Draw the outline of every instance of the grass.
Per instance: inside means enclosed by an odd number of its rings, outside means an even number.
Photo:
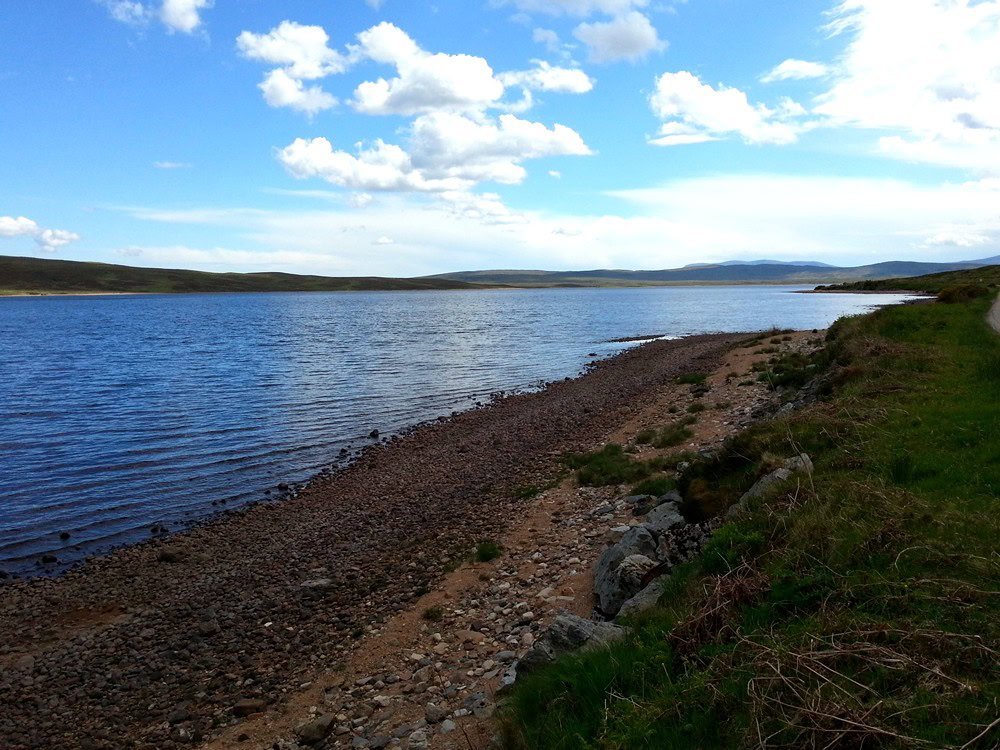
[[[620,750],[631,748],[989,748],[1000,742],[1000,570],[1000,371],[1000,338],[984,325],[986,299],[954,304],[894,307],[836,323],[830,330],[823,357],[833,385],[825,399],[779,420],[757,425],[730,441],[712,462],[698,462],[682,476],[681,491],[702,501],[691,509],[707,514],[720,512],[781,458],[805,450],[816,462],[814,477],[791,479],[752,503],[737,521],[724,525],[694,562],[674,570],[658,607],[635,618],[630,636],[610,649],[575,655],[520,680],[501,716],[501,734],[507,749]]]
[[[633,486],[631,492],[632,495],[651,495],[659,497],[667,493],[676,488],[676,482],[670,477],[662,476],[647,479]]]
[[[679,375],[675,379],[676,384],[700,384],[704,383],[708,375],[705,373],[688,373]]]
[[[628,455],[623,447],[617,444],[609,444],[600,450],[589,453],[567,455],[564,460],[568,467],[575,470],[577,481],[582,486],[609,486],[634,483],[645,479],[655,472],[661,470],[662,463],[659,459],[643,460],[635,459]]]
[[[422,614],[422,619],[431,622],[438,622],[442,620],[444,616],[444,608],[440,605],[434,605],[425,609]]]
[[[934,294],[939,294],[947,289],[966,286],[974,286],[987,287],[995,290],[1000,284],[1000,264],[973,269],[946,272],[913,277],[860,281],[858,282],[821,286],[816,290],[841,291],[915,291]]]
[[[700,401],[696,401],[688,406],[687,411],[692,414],[699,413],[705,410],[706,407],[704,403]]]
[[[482,540],[477,545],[474,556],[476,561],[481,562],[489,562],[499,557],[502,553],[502,546],[497,542],[490,540]]]

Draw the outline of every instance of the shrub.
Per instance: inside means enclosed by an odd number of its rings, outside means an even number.
[[[985,286],[970,284],[957,286],[947,287],[937,294],[937,301],[945,303],[952,304],[970,301],[990,294],[990,290]]]
[[[670,477],[663,476],[648,479],[636,485],[632,489],[632,494],[637,495],[652,495],[658,497],[667,493],[676,488],[676,482]]]
[[[689,405],[687,411],[692,414],[701,412],[705,410],[705,405],[700,401],[696,401]]]
[[[502,552],[502,547],[494,541],[490,540],[484,540],[479,542],[476,548],[475,557],[478,562],[489,562],[499,557]]]
[[[437,622],[443,619],[444,615],[444,610],[442,606],[438,605],[434,605],[425,609],[422,614],[422,619],[432,622]]]

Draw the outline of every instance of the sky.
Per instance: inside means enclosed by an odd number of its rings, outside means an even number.
[[[656,269],[733,259],[812,260],[851,266],[893,259],[957,261],[1000,254],[1000,0],[282,0],[4,0],[0,5],[0,253],[213,271],[280,271],[329,275],[411,276],[474,269]]]

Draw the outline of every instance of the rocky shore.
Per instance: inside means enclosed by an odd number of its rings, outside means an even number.
[[[715,335],[652,343],[601,362],[585,377],[552,384],[542,392],[514,396],[374,448],[347,469],[314,482],[295,499],[236,512],[203,527],[97,558],[60,578],[17,582],[0,588],[0,624],[7,636],[0,648],[0,740],[9,748],[171,748],[254,740],[252,733],[240,730],[247,717],[291,715],[303,693],[314,697],[316,675],[325,675],[321,698],[387,688],[388,673],[346,690],[329,675],[349,665],[358,647],[398,617],[412,616],[476,539],[498,537],[538,508],[538,498],[519,498],[517,488],[550,480],[561,452],[596,446],[643,412],[644,406],[680,373],[714,370],[743,335]],[[536,614],[514,602],[463,639],[439,633],[441,649],[412,653],[412,673],[437,663],[431,654],[474,652],[494,640],[486,623],[517,621],[506,651],[523,650]],[[358,747],[399,744],[401,737],[356,734],[353,729],[367,727],[377,711],[395,711],[393,697],[363,701],[362,715],[345,716],[345,741]],[[439,702],[454,700],[459,688],[455,680],[412,680],[405,684],[425,689]],[[481,682],[508,657],[502,652],[462,672],[464,683]]]

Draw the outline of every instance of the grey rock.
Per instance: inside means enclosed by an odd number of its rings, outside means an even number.
[[[368,739],[360,736],[356,736],[352,739],[351,746],[353,748],[369,748],[370,746]]]
[[[639,495],[635,495],[629,496],[625,498],[625,502],[630,505],[635,505],[642,504],[649,501],[654,499],[652,495],[644,494]]]
[[[651,609],[655,606],[661,595],[663,590],[663,586],[669,575],[652,582],[638,593],[623,604],[618,614],[619,618],[637,614]]]
[[[606,646],[625,635],[625,629],[611,623],[595,622],[570,614],[558,615],[527,655],[517,663],[514,676],[528,672],[540,666],[551,663],[564,654],[579,650],[588,650]]]
[[[656,556],[656,541],[650,531],[642,526],[631,527],[623,536],[620,541],[604,550],[595,565],[594,584],[601,608],[606,614],[612,609],[617,612],[616,602],[618,607],[628,596],[620,597],[617,570],[623,560],[630,555],[642,555],[648,558]]]
[[[233,710],[234,714],[238,716],[248,716],[254,713],[262,712],[266,706],[265,701],[258,699],[244,699],[239,701],[234,705]]]
[[[440,730],[441,734],[448,734],[454,731],[457,727],[454,721],[447,719],[442,722],[440,726]]]
[[[409,737],[406,747],[410,750],[425,750],[428,745],[427,735],[425,731],[421,729],[419,729],[412,732]]]
[[[675,503],[678,507],[684,501],[679,491],[675,490],[672,490],[656,499],[658,506],[667,503]]]
[[[369,742],[369,747],[373,750],[380,750],[392,744],[392,738],[388,736],[380,736],[372,738]]]
[[[333,581],[328,578],[319,578],[321,579],[308,580],[301,583],[299,587],[309,589],[325,589],[329,588],[333,585]]]
[[[658,506],[651,511],[643,525],[652,533],[659,537],[671,530],[684,526],[686,522],[680,513],[676,504],[672,502],[668,502]]]
[[[13,667],[16,671],[29,673],[34,670],[35,660],[33,656],[25,654],[13,662]]]
[[[783,467],[788,470],[794,472],[800,472],[812,475],[814,468],[813,463],[807,454],[803,453],[797,456],[787,459],[784,463]]]
[[[335,715],[331,713],[327,713],[317,718],[300,726],[296,730],[296,735],[300,742],[310,745],[316,744],[324,739],[330,732],[336,720]]]

